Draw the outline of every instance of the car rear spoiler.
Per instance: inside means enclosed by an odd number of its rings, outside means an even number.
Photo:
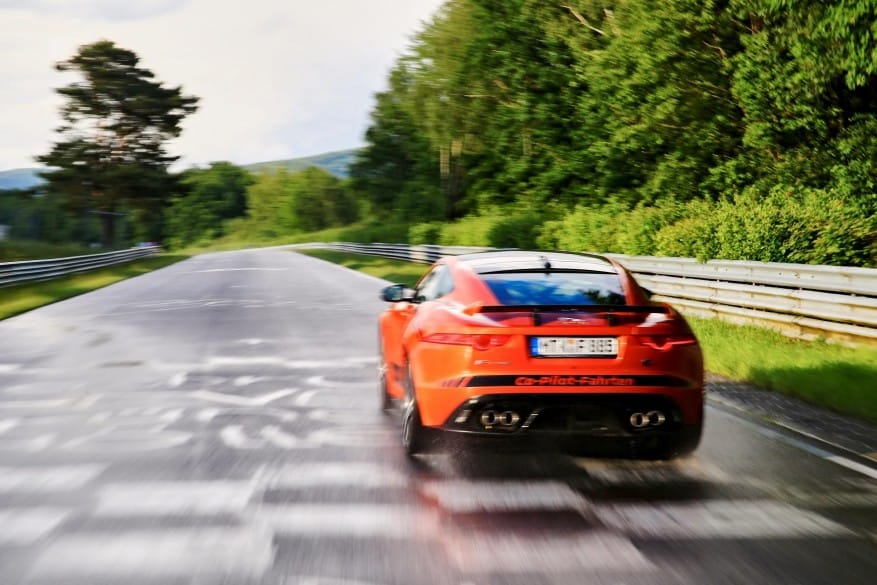
[[[535,326],[540,324],[540,314],[545,313],[581,312],[606,314],[611,325],[617,314],[632,313],[646,314],[659,313],[669,313],[669,308],[664,305],[484,305],[480,303],[475,303],[464,308],[463,312],[469,315],[480,313],[531,313]]]

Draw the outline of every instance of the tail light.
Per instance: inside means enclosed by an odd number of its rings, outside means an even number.
[[[442,344],[470,346],[477,350],[485,350],[504,345],[510,339],[511,335],[473,334],[451,333],[434,333],[423,337],[423,341],[433,343]]]
[[[660,351],[667,351],[677,346],[692,345],[696,344],[697,340],[693,335],[685,334],[676,334],[674,335],[645,335],[637,337],[641,344],[652,349]]]

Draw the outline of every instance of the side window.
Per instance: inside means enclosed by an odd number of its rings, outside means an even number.
[[[417,288],[416,301],[421,302],[434,300],[450,292],[453,288],[453,281],[448,268],[444,265],[439,265],[435,269],[425,276]]]
[[[446,267],[442,266],[443,269],[439,279],[437,299],[452,292],[454,288],[453,278],[450,270]]]

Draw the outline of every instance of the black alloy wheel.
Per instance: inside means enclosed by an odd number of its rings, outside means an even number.
[[[405,384],[406,390],[403,406],[402,419],[402,433],[401,442],[406,455],[411,456],[427,451],[428,443],[426,435],[427,431],[422,423],[416,399],[410,368],[407,364]]]

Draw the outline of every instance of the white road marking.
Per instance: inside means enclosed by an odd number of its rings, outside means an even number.
[[[186,272],[187,274],[214,273],[247,271],[264,271],[268,272],[275,271],[287,271],[291,268],[259,267],[241,267],[237,268],[217,268]]]
[[[348,486],[360,488],[384,488],[403,487],[407,485],[408,480],[405,474],[382,466],[366,463],[348,463],[321,463],[289,465],[266,472],[266,487],[291,489],[310,488],[325,486]]]
[[[6,374],[15,372],[21,368],[20,364],[2,363],[0,366],[0,374]]]
[[[826,459],[847,468],[858,472],[874,479],[877,479],[877,470],[841,456],[832,455],[825,458]]]
[[[851,536],[851,532],[842,526],[819,515],[784,503],[768,500],[752,501],[709,501],[678,504],[631,504],[595,505],[593,509],[599,519],[607,525],[622,531],[629,536],[666,539],[723,539],[738,538],[742,539]]]
[[[0,467],[0,493],[18,492],[33,493],[48,493],[70,491],[82,488],[93,480],[106,469],[106,465],[98,464],[83,464],[52,467]]]
[[[184,409],[172,408],[158,410],[152,409],[133,408],[113,411],[99,411],[87,418],[89,423],[99,423],[110,422],[113,427],[126,426],[137,426],[153,428],[164,428],[180,419],[184,413]]]
[[[177,373],[173,375],[169,381],[168,385],[172,388],[176,388],[182,386],[187,380],[187,373],[181,372],[182,373]]]
[[[40,507],[36,508],[28,508],[0,510],[0,545],[31,545],[46,537],[56,529],[70,514],[71,510],[49,507]]]
[[[460,570],[467,573],[532,573],[534,569],[556,571],[580,571],[584,566],[590,571],[638,571],[656,569],[627,538],[601,529],[601,531],[565,536],[549,536],[536,531],[527,537],[519,535],[454,531],[439,538],[449,557]]]
[[[258,578],[272,565],[274,554],[272,535],[262,527],[250,526],[236,529],[217,528],[164,530],[67,536],[57,539],[46,547],[34,564],[32,578],[57,578],[68,580],[74,577],[93,577],[97,575],[116,577],[121,583],[128,579],[147,580],[174,578],[215,577],[234,582],[247,578]]]
[[[241,387],[251,385],[258,382],[268,379],[267,377],[259,376],[238,376],[233,381],[233,385],[237,387]]]
[[[558,511],[562,510],[583,511],[590,503],[562,481],[499,481],[442,480],[425,482],[420,487],[420,491],[425,497],[435,500],[441,508],[452,513],[465,513],[511,511]]]
[[[70,398],[65,398],[61,399],[34,400],[12,401],[4,401],[0,402],[0,409],[6,410],[25,409],[58,408],[70,405],[74,400]]]
[[[877,469],[862,464],[842,456],[837,455],[827,450],[810,444],[802,440],[797,439],[751,421],[740,415],[715,408],[710,411],[726,418],[731,418],[743,425],[766,437],[777,440],[801,450],[872,478],[877,479]],[[800,430],[778,422],[778,424],[787,430],[838,449],[844,449],[820,438],[804,432]]]
[[[349,425],[360,430],[367,428],[374,428],[386,429],[385,421],[378,419],[371,423],[368,422],[368,417],[364,417],[361,407],[342,409],[334,408],[331,410],[322,408],[312,410],[306,416],[311,420],[341,425]]]
[[[438,520],[435,515],[410,506],[386,504],[293,504],[280,506],[264,506],[258,510],[257,517],[273,528],[277,534],[303,536],[331,536],[357,538],[408,538],[415,537],[432,538],[438,533]]]
[[[782,495],[790,498],[797,504],[809,507],[830,508],[877,508],[877,493],[871,492],[840,492],[818,493],[809,493],[794,489]]]
[[[180,431],[169,431],[165,430],[166,425],[160,425],[151,428],[135,430],[130,428],[120,430],[115,427],[108,427],[87,435],[73,439],[61,445],[61,449],[84,452],[125,455],[131,452],[143,452],[170,449],[181,446],[189,442],[194,437],[192,433]]]
[[[53,444],[56,435],[51,433],[47,433],[35,437],[31,437],[22,439],[5,437],[0,443],[0,451],[11,452],[15,453],[17,452],[34,453],[43,451]]]
[[[254,485],[250,482],[218,481],[154,482],[133,484],[123,483],[108,484],[99,490],[96,516],[183,516],[229,514],[240,514],[246,507],[254,494]]]
[[[215,418],[221,416],[252,416],[269,417],[283,423],[291,422],[298,418],[298,412],[287,410],[283,410],[275,408],[254,410],[243,407],[217,407],[201,409],[196,413],[195,418],[198,422],[210,422]]]
[[[261,431],[261,436],[266,439],[274,445],[278,447],[286,449],[305,448],[309,448],[313,446],[308,444],[304,440],[283,431],[279,428],[272,425],[267,425]]]
[[[248,407],[264,406],[274,401],[285,397],[295,393],[298,389],[285,389],[258,396],[248,397],[211,391],[212,390],[201,390],[189,393],[192,396],[204,400]]]
[[[237,449],[257,449],[262,447],[266,443],[262,440],[256,439],[252,439],[243,432],[243,427],[239,425],[230,425],[223,428],[220,432],[220,437],[227,446]]]
[[[16,427],[20,423],[20,419],[6,419],[0,420],[0,435]]]
[[[300,393],[294,400],[293,398],[293,403],[295,406],[302,407],[308,406],[311,400],[318,392],[314,390],[310,390]]]

